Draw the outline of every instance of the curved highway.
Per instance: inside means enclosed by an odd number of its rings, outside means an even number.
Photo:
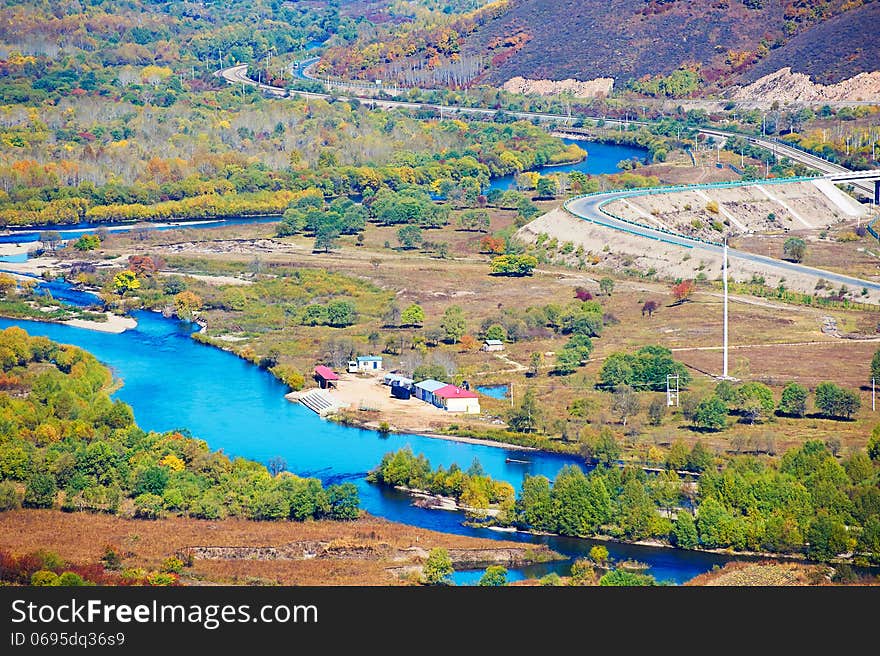
[[[679,187],[666,189],[615,191],[571,199],[564,204],[564,208],[575,216],[602,226],[646,238],[721,254],[723,248],[721,244],[708,242],[675,233],[666,232],[633,222],[618,219],[604,210],[603,206],[616,199],[642,195],[682,191]],[[880,283],[874,282],[776,259],[735,249],[728,249],[729,256],[751,261],[782,270],[814,276],[853,287],[863,287],[880,292]],[[771,140],[713,129],[698,129],[703,134],[716,137],[746,137],[752,142],[769,150],[774,149],[793,160],[818,169],[825,175],[849,171],[847,169],[811,154]],[[353,99],[386,109],[402,108],[417,109],[429,107],[447,114],[495,115],[498,110],[490,109],[435,105],[351,95],[351,97],[337,96],[340,101]],[[332,94],[290,90],[259,83],[247,76],[248,64],[241,64],[215,72],[229,83],[254,86],[267,93],[279,97],[291,95],[330,99]],[[504,111],[505,114],[528,120],[566,122],[576,120],[571,117],[556,114]],[[607,124],[643,123],[616,119],[604,119]],[[743,183],[742,186],[775,183],[771,181],[756,180]],[[600,120],[597,116],[588,120]]]
[[[605,205],[618,199],[661,193],[672,193],[684,190],[688,187],[671,187],[667,189],[612,191],[573,198],[562,204],[565,210],[577,217],[601,226],[645,238],[689,248],[693,248],[721,255],[723,251],[723,244],[705,241],[676,233],[668,232],[616,217],[604,209]],[[880,293],[880,282],[874,282],[786,261],[776,259],[728,247],[728,257],[750,261],[780,270],[817,277],[854,288],[864,287]],[[784,183],[783,179],[774,182],[754,181],[733,185],[727,183],[725,187]],[[710,188],[714,185],[700,185],[701,188]]]

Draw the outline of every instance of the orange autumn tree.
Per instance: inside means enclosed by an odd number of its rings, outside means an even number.
[[[693,280],[683,280],[672,287],[672,293],[678,305],[688,300],[695,290],[695,284]]]
[[[467,334],[461,337],[459,344],[462,352],[474,350],[478,345],[476,338],[471,335]]]

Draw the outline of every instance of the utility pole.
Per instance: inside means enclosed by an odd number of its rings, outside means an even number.
[[[722,379],[728,379],[728,285],[728,247],[727,240],[725,237],[723,253],[723,368]]]

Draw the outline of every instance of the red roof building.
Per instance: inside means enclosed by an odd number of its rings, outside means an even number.
[[[444,398],[479,398],[477,394],[471,391],[460,388],[451,384],[434,391],[433,393],[435,397]]]
[[[328,367],[323,365],[315,366],[314,373],[315,371],[315,378],[321,388],[324,389],[334,386],[339,381],[339,377],[333,370]]]
[[[435,404],[438,404],[444,409],[450,412],[461,412],[469,414],[480,414],[479,396],[474,392],[457,387],[453,385],[447,385],[434,391],[433,396],[435,400]]]

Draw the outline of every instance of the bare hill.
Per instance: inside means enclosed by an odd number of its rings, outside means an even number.
[[[804,13],[800,3],[789,0],[722,0],[714,2],[691,2],[680,0],[513,0],[509,10],[485,22],[466,40],[465,52],[487,55],[493,63],[486,80],[499,85],[513,77],[558,80],[569,78],[589,80],[599,77],[612,77],[621,82],[649,75],[665,75],[684,65],[699,64],[708,82],[721,78],[736,82],[759,61],[765,73],[791,64],[797,72],[799,66],[818,80],[837,81],[862,71],[879,69],[876,40],[870,25],[878,25],[880,2],[850,9],[859,3],[813,2],[811,12]],[[857,51],[854,57],[847,56],[851,47]],[[787,43],[790,34],[798,34]]]
[[[781,47],[772,51],[748,70],[744,77],[744,81],[753,81],[787,66],[794,72],[809,75],[813,83],[834,84],[862,72],[872,72],[880,69],[880,41],[877,37],[877,29],[880,25],[880,2],[873,2],[816,25],[806,32],[798,35]]]

